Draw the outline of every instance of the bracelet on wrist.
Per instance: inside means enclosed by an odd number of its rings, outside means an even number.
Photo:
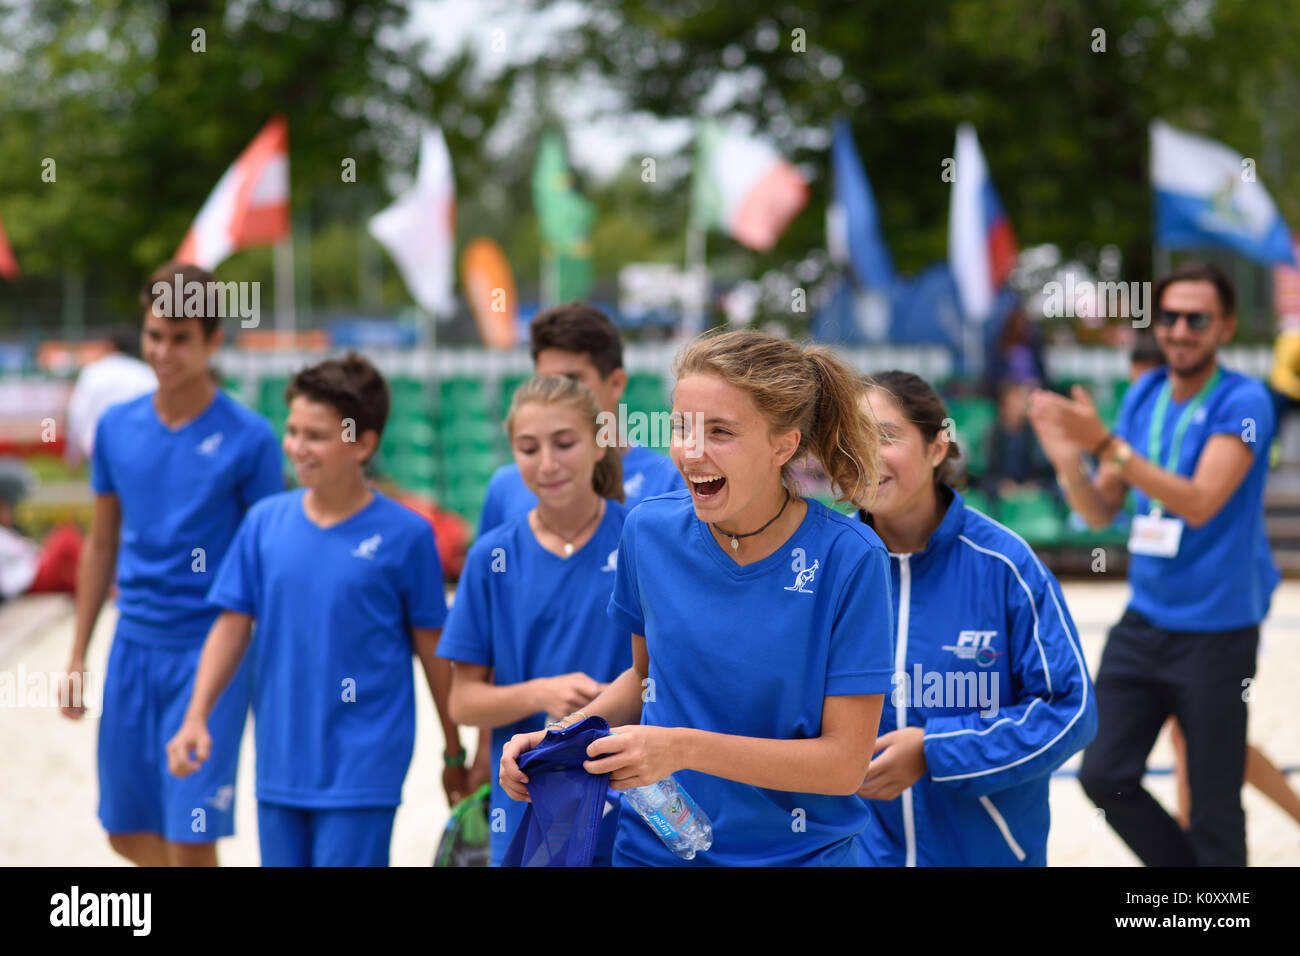
[[[558,720],[549,722],[545,725],[545,729],[549,731],[551,728],[558,727],[565,729],[575,723],[587,717],[586,712],[578,711],[570,714]]]
[[[462,767],[466,766],[467,758],[467,751],[463,749],[457,754],[450,756],[446,750],[443,754],[444,766],[449,767]]]
[[[1119,439],[1112,453],[1106,456],[1104,463],[1117,477],[1121,476],[1125,466],[1132,456],[1133,452],[1131,445],[1123,439]]]

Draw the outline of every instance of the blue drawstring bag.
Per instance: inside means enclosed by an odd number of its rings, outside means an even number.
[[[589,744],[610,733],[606,720],[594,715],[564,729],[550,730],[538,746],[521,756],[518,766],[529,777],[528,789],[531,800],[501,865],[507,866],[588,866],[609,864],[621,801],[608,784],[608,774],[590,774],[583,768]]]

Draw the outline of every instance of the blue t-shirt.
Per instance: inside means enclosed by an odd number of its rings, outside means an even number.
[[[257,619],[251,643],[258,799],[283,805],[313,808],[398,806],[413,750],[415,730],[412,628],[439,629],[447,617],[441,570],[432,528],[423,517],[380,493],[360,512],[325,530],[313,523],[303,509],[304,488],[264,499],[248,513],[208,595],[213,604]]]
[[[650,663],[641,723],[769,739],[803,739],[819,737],[825,696],[889,694],[893,669],[893,615],[887,550],[872,529],[809,498],[806,516],[792,536],[768,558],[742,568],[726,555],[696,514],[688,491],[651,498],[629,513],[619,550],[617,575],[608,613],[623,628],[645,636]],[[868,824],[868,809],[858,796],[817,795],[764,789],[687,769],[674,776],[713,823],[713,847],[691,862],[730,865],[857,864],[856,835]],[[684,865],[635,812],[623,811],[615,848],[615,864]]]
[[[608,618],[606,610],[613,584],[621,532],[627,511],[619,503],[607,500],[605,512],[592,538],[569,558],[561,558],[540,546],[524,514],[481,536],[470,549],[438,653],[445,658],[494,668],[494,683],[501,686],[579,671],[602,683],[610,682],[632,666],[631,633]],[[492,728],[492,819],[498,819],[497,810],[504,810],[505,829],[491,828],[492,864],[500,864],[527,806],[510,798],[499,785],[498,772],[502,749],[513,735],[543,729],[547,715],[539,713],[506,726]]]
[[[633,445],[622,458],[623,485],[625,497],[624,506],[630,509],[646,498],[672,491],[685,489],[685,481],[669,457],[644,446]],[[537,498],[528,490],[521,477],[517,464],[511,463],[500,467],[492,476],[486,494],[478,531],[480,536],[495,527],[532,509],[537,503]]]
[[[1185,524],[1177,556],[1169,558],[1133,554],[1130,559],[1131,607],[1162,630],[1199,632],[1224,631],[1256,625],[1265,618],[1278,577],[1265,528],[1263,501],[1270,447],[1275,429],[1275,411],[1269,395],[1262,383],[1225,369],[1217,386],[1191,418],[1174,472],[1190,478],[1208,438],[1219,433],[1243,437],[1254,454],[1254,463],[1239,487],[1212,519],[1198,529]],[[1115,432],[1126,439],[1140,455],[1148,456],[1149,427],[1160,391],[1167,378],[1166,366],[1147,372],[1126,391]],[[1189,401],[1168,403],[1158,464],[1163,469],[1172,446],[1174,430]],[[1135,514],[1147,514],[1151,508],[1149,496],[1134,487]]]
[[[96,494],[115,494],[120,504],[121,522],[117,567],[119,621],[117,633],[129,639],[160,646],[193,646],[202,643],[219,612],[206,599],[214,576],[246,511],[259,499],[284,490],[282,456],[278,439],[267,421],[218,390],[211,404],[193,420],[175,430],[164,425],[153,408],[153,392],[108,408],[98,422],[91,464],[91,485]]]

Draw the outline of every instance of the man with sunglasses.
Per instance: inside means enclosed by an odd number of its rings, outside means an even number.
[[[1217,352],[1232,339],[1236,326],[1234,288],[1224,272],[1211,264],[1188,264],[1173,271],[1154,285],[1155,336],[1166,363],[1147,372],[1128,389],[1113,433],[1100,420],[1087,393],[1076,385],[1071,398],[1037,390],[1031,401],[1030,419],[1070,504],[1095,529],[1111,523],[1131,487],[1137,503],[1129,543],[1131,600],[1109,636],[1095,681],[1100,729],[1084,755],[1079,781],[1134,853],[1148,866],[1246,866],[1245,822],[1240,793],[1246,753],[1247,691],[1254,678],[1259,630],[1279,578],[1264,526],[1263,495],[1276,414],[1264,384],[1219,366]],[[1173,713],[1186,732],[1191,806],[1190,828],[1185,831],[1141,785],[1147,758],[1165,719]],[[1085,452],[1100,461],[1094,476],[1084,470]]]

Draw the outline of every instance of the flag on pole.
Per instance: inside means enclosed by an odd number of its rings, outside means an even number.
[[[575,189],[565,153],[563,138],[557,130],[546,130],[541,139],[532,179],[533,198],[541,236],[543,258],[554,271],[553,297],[558,303],[586,296],[592,281],[590,232],[595,218],[595,206]]]
[[[2,222],[0,222],[0,275],[11,282],[20,275],[18,264],[8,240]]]
[[[876,204],[871,186],[854,145],[851,128],[847,120],[841,118],[835,121],[831,151],[833,195],[827,209],[827,249],[832,262],[850,265],[859,285],[885,291],[894,283],[894,270],[890,254],[881,234]]]
[[[368,227],[371,234],[386,248],[396,264],[410,293],[421,308],[434,315],[444,315],[454,310],[455,185],[449,153],[440,128],[429,126],[422,133],[418,171],[415,184],[390,205],[371,218]]]
[[[177,261],[189,263],[211,270],[236,251],[253,246],[273,243],[290,235],[289,204],[288,126],[285,116],[274,116],[226,171],[202,207],[174,257]]]
[[[965,317],[977,323],[989,319],[997,293],[1009,277],[1017,255],[1016,239],[1009,220],[992,181],[974,127],[967,122],[958,127],[954,154],[955,178],[951,190],[948,247],[950,265]]]
[[[1289,230],[1267,191],[1256,179],[1254,164],[1220,142],[1176,129],[1159,119],[1151,123],[1151,177],[1155,203],[1155,242],[1167,248],[1226,247],[1263,264],[1295,263]]]
[[[514,347],[518,338],[518,303],[513,275],[504,252],[497,243],[486,237],[477,237],[467,244],[461,257],[461,273],[462,285],[482,341],[488,348],[507,349]]]
[[[770,250],[791,221],[808,201],[810,187],[799,172],[764,142],[744,135],[723,132],[710,122],[699,129],[692,184],[692,219],[698,224],[724,231],[749,248],[762,252]]]

